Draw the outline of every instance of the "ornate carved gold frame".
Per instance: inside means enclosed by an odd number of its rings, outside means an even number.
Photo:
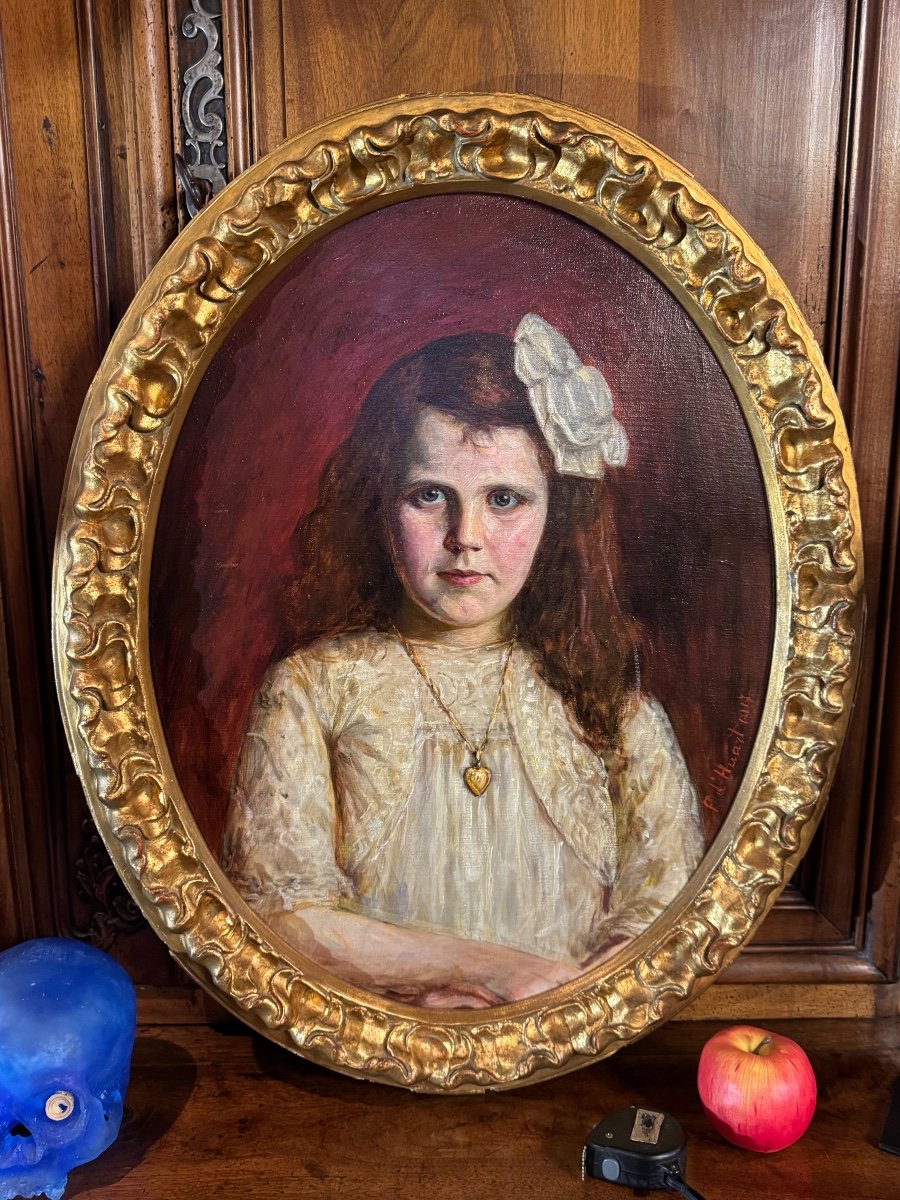
[[[430,1092],[516,1086],[605,1056],[670,1016],[708,985],[759,925],[804,852],[820,818],[849,714],[861,618],[861,538],[857,496],[846,433],[818,348],[786,288],[759,248],[684,169],[630,133],[581,111],[530,96],[462,94],[388,101],[332,120],[296,137],[239,177],[187,227],[143,285],[109,348],[87,399],[74,443],[62,506],[54,578],[54,650],[60,700],[71,747],[91,808],[117,869],[154,928],[186,970],[252,1027],[303,1055],[347,1073]],[[513,193],[564,209],[615,240],[654,272],[682,303],[727,372],[751,429],[768,498],[776,560],[776,623],[766,708],[745,777],[725,824],[690,885],[659,921],[618,957],[566,986],[532,1000],[476,1013],[434,1015],[381,1000],[332,977],[281,942],[238,897],[200,836],[171,766],[153,694],[149,665],[147,595],[155,523],[169,459],[197,383],[225,334],[255,296],[302,246],[367,210],[433,190]]]

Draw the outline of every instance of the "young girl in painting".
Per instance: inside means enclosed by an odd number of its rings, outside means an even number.
[[[272,668],[253,705],[233,788],[226,837],[226,868],[241,893],[284,938],[343,979],[390,996],[430,1007],[479,1007],[527,997],[570,979],[645,929],[685,885],[704,849],[696,798],[672,729],[659,703],[637,690],[635,647],[612,590],[612,547],[602,479],[606,468],[624,463],[628,447],[602,374],[582,365],[566,338],[539,317],[529,313],[513,338],[478,333],[435,340],[393,365],[371,389],[351,433],[324,470],[317,506],[298,526],[291,653]]]

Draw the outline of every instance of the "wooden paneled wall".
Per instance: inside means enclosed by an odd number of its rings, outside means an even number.
[[[688,167],[750,231],[786,279],[826,352],[850,428],[863,504],[869,617],[855,717],[828,815],[805,864],[752,947],[705,1002],[779,1009],[793,984],[827,984],[840,1012],[895,1005],[900,871],[900,753],[891,736],[900,715],[898,600],[894,586],[898,507],[896,395],[900,314],[900,9],[888,0],[754,0],[741,8],[710,0],[225,0],[220,18],[216,0],[1,0],[0,5],[0,312],[0,619],[0,943],[52,932],[72,933],[110,948],[181,1016],[182,980],[119,886],[89,821],[60,733],[49,658],[49,578],[62,476],[84,394],[107,340],[139,284],[186,217],[176,189],[175,152],[192,156],[181,116],[185,70],[219,55],[224,80],[222,154],[228,178],[302,127],[361,103],[400,93],[470,90],[531,92],[584,107],[633,129]]]

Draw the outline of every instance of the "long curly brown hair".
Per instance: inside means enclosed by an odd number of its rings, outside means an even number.
[[[513,618],[519,642],[532,650],[541,676],[564,698],[587,743],[599,754],[616,752],[621,720],[636,687],[637,665],[633,626],[620,610],[615,593],[617,550],[606,486],[594,480],[559,475],[538,426],[525,387],[513,371],[513,341],[506,336],[482,333],[447,337],[432,341],[392,365],[370,389],[352,431],[325,465],[315,508],[301,520],[294,534],[295,573],[288,591],[288,626],[284,654],[343,632],[390,628],[404,597],[390,555],[389,520],[410,435],[422,408],[434,408],[476,431],[500,427],[525,428],[533,439],[548,481],[548,513],[544,532],[528,579],[513,604]]]

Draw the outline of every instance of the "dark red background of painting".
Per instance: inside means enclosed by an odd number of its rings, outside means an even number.
[[[610,485],[622,549],[621,600],[643,628],[643,685],[666,705],[699,792],[713,804],[705,809],[708,833],[716,829],[736,790],[761,710],[769,664],[773,614],[773,562],[764,495],[748,431],[727,380],[703,338],[664,286],[618,246],[571,216],[519,198],[469,194],[418,198],[360,218],[309,247],[263,292],[227,339],[202,379],[174,453],[158,521],[150,593],[151,655],[157,699],[175,770],[208,843],[219,846],[228,790],[247,709],[279,637],[281,587],[291,568],[288,544],[297,519],[313,504],[322,465],[346,433],[369,386],[392,361],[434,337],[475,330],[512,333],[524,312],[535,311],[563,331],[581,357],[605,372],[632,445],[629,462]],[[753,699],[733,778],[716,775],[716,765],[729,762],[742,695]],[[708,785],[718,777],[721,796]]]

